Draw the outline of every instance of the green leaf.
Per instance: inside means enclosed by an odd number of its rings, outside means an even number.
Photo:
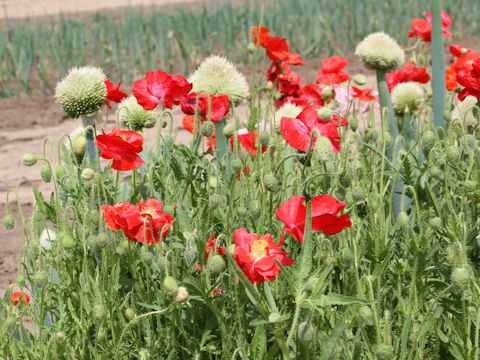
[[[347,316],[347,312],[341,321],[337,323],[332,333],[327,341],[322,347],[322,351],[320,357],[323,360],[332,359],[335,354],[336,346],[342,333],[345,326]]]
[[[313,303],[321,307],[325,307],[337,305],[352,305],[356,304],[367,305],[374,303],[373,301],[366,300],[353,297],[334,293],[331,293],[327,295],[322,295],[317,299],[313,300]]]

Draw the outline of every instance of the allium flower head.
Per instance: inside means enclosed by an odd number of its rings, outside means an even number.
[[[455,122],[455,120],[464,122],[467,128],[472,128],[474,127],[479,123],[475,115],[479,110],[473,107],[477,105],[477,98],[469,95],[463,101],[459,101],[457,105],[452,112],[452,118]]]
[[[101,69],[93,67],[72,68],[65,77],[57,84],[55,97],[61,105],[68,116],[72,118],[77,118],[82,115],[86,115],[94,113],[104,104],[107,97],[107,87],[105,83],[106,76]]]
[[[46,250],[51,250],[52,246],[52,241],[56,241],[57,235],[53,230],[46,228],[45,228],[41,234],[39,238],[39,242],[42,248]]]
[[[392,101],[394,108],[397,113],[402,114],[406,111],[415,111],[420,106],[424,99],[424,92],[422,88],[417,83],[413,82],[407,82],[396,85],[392,92]]]
[[[136,131],[140,130],[143,128],[151,128],[155,126],[156,120],[156,110],[149,111],[144,109],[141,105],[139,105],[135,96],[131,96],[123,100],[117,110],[117,113],[120,120],[124,125]]]
[[[278,109],[276,111],[274,115],[274,127],[277,133],[279,134],[281,133],[280,124],[282,117],[295,118],[302,112],[303,108],[294,104],[287,102],[282,106]]]
[[[377,32],[369,35],[365,38],[357,45],[355,53],[359,56],[362,61],[367,68],[375,70],[383,70],[386,72],[390,72],[396,69],[404,63],[405,54],[403,50],[393,38],[382,32]]]
[[[218,95],[227,94],[232,103],[237,104],[246,98],[249,94],[249,87],[245,78],[237,69],[234,65],[225,58],[217,55],[212,55],[204,60],[193,74],[189,77],[189,82],[193,84],[192,92],[205,92],[214,95]]]

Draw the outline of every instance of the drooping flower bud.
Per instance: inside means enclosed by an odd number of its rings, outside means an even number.
[[[78,156],[82,155],[84,154],[86,150],[87,140],[85,136],[81,135],[76,138],[74,142],[74,153]]]
[[[95,304],[92,311],[93,318],[95,323],[97,324],[101,324],[105,318],[106,314],[105,309],[102,304]]]
[[[48,275],[46,271],[39,270],[41,271],[37,271],[33,277],[33,281],[36,287],[43,288],[47,286],[49,281]]]
[[[367,83],[367,77],[365,75],[361,74],[356,74],[353,76],[353,80],[357,85],[361,86]]]
[[[243,219],[247,214],[247,210],[244,206],[241,206],[237,207],[237,214],[240,219]]]
[[[178,284],[176,280],[172,277],[167,275],[164,280],[163,282],[163,286],[165,290],[166,293],[171,296],[176,296],[178,289]]]
[[[127,308],[125,311],[125,316],[129,321],[133,321],[136,317],[135,311],[131,308]]]
[[[276,312],[273,312],[269,314],[268,321],[270,324],[274,324],[279,323],[282,321],[282,317],[280,313]]]
[[[457,166],[460,156],[460,152],[457,146],[453,145],[447,147],[445,154],[447,162],[454,168]]]
[[[22,162],[24,166],[32,166],[36,164],[38,160],[36,156],[35,155],[31,153],[26,153],[28,154],[24,154],[22,158]]]
[[[435,230],[439,230],[440,229],[442,225],[442,221],[440,217],[435,217],[431,219],[429,223],[430,227]]]
[[[66,176],[66,172],[65,168],[61,165],[58,165],[55,170],[55,175],[58,180],[60,180],[64,177]]]
[[[254,53],[256,50],[257,49],[254,43],[248,43],[247,48],[247,49],[250,53]]]
[[[243,168],[243,165],[241,160],[239,159],[233,159],[231,163],[232,171],[233,169],[234,174],[240,174]]]
[[[274,115],[274,122],[273,126],[277,134],[281,134],[280,124],[281,122],[282,117],[295,118],[301,113],[303,109],[299,106],[287,102],[278,109],[276,111]]]
[[[213,123],[210,121],[205,121],[201,126],[200,130],[202,135],[208,137],[212,136],[214,129]]]
[[[266,189],[271,192],[276,192],[278,189],[279,184],[278,183],[278,179],[272,174],[266,174],[263,178],[263,182]]]
[[[328,161],[330,155],[332,151],[332,146],[330,141],[327,137],[323,136],[319,136],[314,147],[315,153],[320,161],[324,161],[322,162]]]
[[[215,210],[216,209],[222,205],[222,199],[220,195],[218,194],[212,194],[209,199],[209,206],[211,210]]]
[[[212,256],[208,259],[207,266],[208,270],[213,274],[217,275],[224,271],[226,267],[226,265],[225,261],[222,256],[217,254],[217,255]]]
[[[229,138],[235,134],[235,130],[232,124],[228,123],[228,125],[227,123],[223,129],[223,133],[224,135],[227,139]]]
[[[468,288],[470,282],[471,274],[469,270],[464,267],[460,267],[462,268],[456,268],[452,271],[451,278],[451,283],[453,287],[453,288],[456,292],[461,294],[462,293]]]
[[[363,323],[367,326],[373,326],[374,322],[374,318],[373,313],[370,307],[366,305],[364,305],[360,307],[359,312],[359,316]]]
[[[142,251],[141,254],[141,258],[144,263],[148,266],[152,264],[153,262],[153,254],[149,251]]]
[[[49,183],[51,180],[52,173],[49,165],[45,163],[42,167],[41,170],[41,176],[43,181],[47,183]]]
[[[84,182],[88,182],[94,179],[95,175],[95,173],[93,169],[89,168],[84,168],[86,169],[83,169],[81,174],[81,178]]]
[[[7,214],[4,219],[4,225],[7,230],[13,230],[15,226],[15,219],[11,214]]]
[[[259,141],[262,146],[268,146],[270,141],[270,133],[269,135],[268,131],[264,130],[259,136]]]
[[[363,201],[365,198],[365,193],[364,188],[359,185],[357,185],[352,188],[352,193],[351,193],[354,200],[354,201],[358,202],[359,201]]]
[[[435,145],[437,139],[435,134],[432,130],[429,130],[425,131],[421,139],[421,143],[422,151],[423,149],[425,155],[428,155]]]
[[[252,200],[250,203],[250,209],[251,215],[255,218],[256,218],[260,215],[261,211],[261,205],[259,201],[257,200]]]
[[[340,185],[344,188],[348,188],[351,184],[352,180],[352,176],[351,171],[349,167],[346,167],[340,174],[338,178]]]
[[[322,90],[321,95],[322,93],[322,97],[325,101],[333,97],[334,93],[332,88],[331,86],[327,86]]]
[[[354,116],[350,119],[349,124],[351,129],[354,133],[357,130],[358,126],[358,119]]]
[[[298,337],[301,342],[306,345],[310,343],[313,339],[315,335],[315,328],[312,323],[307,322],[303,321],[305,322],[301,322],[298,326]]]
[[[377,32],[369,35],[365,38],[357,45],[355,53],[359,56],[362,61],[367,68],[375,70],[382,70],[386,72],[392,72],[404,63],[405,58],[405,54],[403,50],[394,39],[393,39],[388,35],[382,32]]]
[[[389,360],[393,359],[394,355],[394,350],[392,346],[388,344],[379,344],[376,349],[375,356],[376,354],[378,360]]]

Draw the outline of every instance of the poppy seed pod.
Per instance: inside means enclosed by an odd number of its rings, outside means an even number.
[[[210,121],[205,121],[201,126],[200,130],[202,135],[208,137],[212,136],[214,129],[213,123]]]
[[[117,112],[117,116],[123,125],[136,131],[138,131],[144,128],[151,128],[155,126],[156,122],[156,118],[157,114],[155,110],[150,111],[143,108],[143,106],[139,105],[135,96],[131,96],[123,100],[118,107]]]
[[[179,304],[184,302],[188,300],[189,294],[186,288],[182,286],[179,286],[177,292],[175,299],[175,302]]]
[[[355,53],[362,61],[367,68],[375,70],[382,70],[386,72],[392,72],[404,63],[405,57],[405,53],[395,40],[388,35],[382,32],[378,32],[370,34],[366,37],[357,45]]]
[[[392,91],[391,97],[394,109],[397,114],[402,114],[408,111],[412,112],[417,110],[419,106],[420,106],[424,99],[424,91],[417,83],[413,82],[406,82],[397,85]]]
[[[104,103],[107,97],[107,88],[105,84],[106,77],[101,69],[93,67],[72,68],[65,77],[57,84],[55,96],[57,100],[61,105],[68,116],[72,118],[77,118],[82,115],[88,115],[97,111]]]
[[[394,355],[394,350],[392,346],[388,344],[381,344],[376,347],[375,356],[376,354],[378,360],[389,360],[393,359]]]
[[[38,160],[36,156],[35,155],[31,153],[26,153],[28,154],[24,154],[22,158],[22,162],[24,166],[32,166],[36,164]]]
[[[163,286],[165,290],[166,293],[171,296],[176,296],[178,289],[178,284],[176,280],[172,277],[167,275],[164,280],[163,282]]]
[[[224,94],[228,95],[232,104],[237,105],[245,99],[249,94],[249,87],[244,75],[241,74],[234,65],[225,58],[217,55],[212,55],[204,60],[190,77],[188,81],[193,84],[192,91],[197,93],[202,92],[214,95],[220,95]]]
[[[11,230],[14,229],[15,225],[15,219],[11,214],[7,214],[4,219],[4,225],[7,230]]]

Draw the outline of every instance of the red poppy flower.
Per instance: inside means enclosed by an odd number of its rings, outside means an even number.
[[[288,64],[295,65],[303,65],[303,61],[298,53],[289,53],[290,48],[285,38],[276,37],[272,37],[269,35],[270,29],[258,26],[252,29],[252,33],[254,37],[254,44],[258,47],[259,45],[263,47],[267,50],[267,56],[273,61],[282,61]]]
[[[463,70],[464,64],[474,60],[480,55],[477,52],[471,49],[458,45],[450,45],[449,49],[452,55],[456,57],[455,61],[450,65],[450,68],[457,73]],[[465,52],[462,54],[462,50]]]
[[[165,108],[172,109],[173,105],[178,105],[181,99],[191,91],[192,86],[183,76],[177,75],[172,76],[162,71],[146,72],[146,78],[136,81],[133,86],[133,93],[137,100],[138,104],[144,107],[145,110],[152,110],[156,108],[160,100]]]
[[[425,68],[418,68],[414,63],[410,62],[403,67],[391,73],[386,74],[386,80],[390,93],[396,85],[400,83],[409,82],[418,82],[424,84],[430,82],[430,77]]]
[[[213,296],[222,295],[224,291],[225,290],[221,287],[217,287],[212,290],[212,292]]]
[[[432,23],[431,22],[431,12],[424,14],[427,20],[421,19],[417,19],[411,22],[412,31],[408,32],[408,37],[413,37],[415,36],[422,39],[422,40],[427,42],[431,42]],[[446,30],[451,24],[451,19],[449,15],[443,9],[441,15],[442,19],[442,23],[443,37],[451,37],[454,35]]]
[[[282,97],[276,101],[276,106],[281,107],[284,103],[289,102],[303,108],[306,108],[313,105],[323,105],[324,101],[322,95],[322,88],[317,85],[318,84],[309,83],[302,87],[298,87],[295,91],[287,92],[286,94],[282,94]]]
[[[469,95],[479,98],[480,96],[480,54],[473,61],[465,62],[461,71],[457,73],[457,79],[458,83],[465,87],[458,95],[458,100],[462,101]]]
[[[107,226],[111,229],[117,231],[122,229],[126,237],[133,242],[138,241],[142,243],[146,242],[148,244],[158,243],[160,239],[160,232],[163,239],[169,232],[170,226],[173,221],[173,216],[168,215],[162,211],[162,203],[155,199],[147,199],[144,204],[140,199],[138,207],[128,202],[122,202],[118,203],[113,206],[107,205],[102,205],[102,209]]]
[[[275,260],[279,261],[284,266],[289,266],[293,264],[294,260],[288,257],[288,253],[285,252],[278,247],[273,240],[270,233],[260,237],[255,233],[249,233],[243,228],[238,228],[234,233],[235,248],[234,253],[234,258],[242,271],[250,281],[254,284],[266,281],[271,281],[275,280],[276,275],[282,271]]]
[[[111,168],[120,171],[126,171],[133,170],[141,166],[145,163],[137,154],[141,152],[143,148],[143,136],[135,131],[124,131],[117,128],[114,128],[111,133],[107,134],[102,130],[103,135],[97,135],[96,140],[96,146],[102,149],[100,156],[106,159],[114,159]]]
[[[261,47],[265,47],[269,44],[268,43],[270,37],[269,34],[270,30],[267,28],[258,26],[252,29],[252,33],[254,37],[254,43],[256,47],[263,46]]]
[[[373,101],[377,98],[371,94],[373,90],[374,89],[367,88],[361,89],[351,86],[352,92],[352,96],[353,98],[357,98],[361,101],[368,102]]]
[[[313,105],[306,108],[295,118],[284,117],[281,119],[280,128],[283,137],[288,144],[294,148],[303,151],[308,151],[311,135],[314,129],[317,129],[320,135],[328,137],[332,144],[332,150],[335,152],[340,152],[340,136],[338,132],[338,127],[348,125],[348,121],[343,117],[338,117],[338,115],[333,115],[331,120],[320,119],[318,115],[318,109],[322,107],[318,105]],[[318,135],[313,135],[312,149],[316,141]]]
[[[128,97],[128,94],[124,92],[119,89],[121,84],[121,82],[120,82],[116,85],[113,84],[110,80],[106,79],[105,80],[105,84],[107,88],[107,97],[105,101],[105,103],[110,110],[111,108],[110,101],[114,102],[119,103],[124,99]]]
[[[211,112],[210,116],[210,120],[213,122],[219,121],[227,115],[229,111],[229,99],[228,95],[217,95],[219,96],[210,95]],[[195,115],[195,108],[197,105],[197,99],[198,95],[196,93],[192,93],[180,99],[180,105],[183,112],[188,115]],[[201,93],[198,102],[198,107],[197,111],[203,118],[208,119],[209,100],[207,94]]]
[[[345,203],[337,201],[333,196],[327,195],[320,195],[311,199],[312,232],[323,232],[328,235],[333,235],[339,233],[346,227],[351,227],[351,222],[349,216],[345,214],[338,216],[338,213],[345,207]],[[293,236],[295,240],[303,244],[306,220],[307,212],[307,207],[303,204],[304,196],[293,196],[288,200],[281,204],[275,213],[278,219],[285,224],[279,244],[279,247],[283,245],[285,232],[289,233]]]
[[[198,121],[197,119],[197,123],[196,125],[195,122],[195,116],[193,115],[187,115],[183,117],[182,122],[183,127],[189,132],[193,134],[194,133],[193,129],[195,124],[195,134],[199,133],[198,132],[199,125],[198,122],[199,120],[202,124],[203,122],[203,120],[200,116]]]
[[[24,293],[23,294],[19,291],[15,292],[12,292],[11,297],[11,303],[16,306],[19,304],[20,300],[26,305],[27,304],[29,304],[30,300],[30,298],[28,294]]]
[[[452,66],[450,66],[446,71],[446,87],[448,91],[453,91],[457,89],[458,89],[459,85],[456,79],[456,73],[452,68]]]
[[[325,84],[326,85],[339,84],[347,81],[351,76],[347,73],[341,70],[348,65],[349,61],[341,56],[333,56],[323,60],[321,69],[319,71],[317,78],[317,83]]]

